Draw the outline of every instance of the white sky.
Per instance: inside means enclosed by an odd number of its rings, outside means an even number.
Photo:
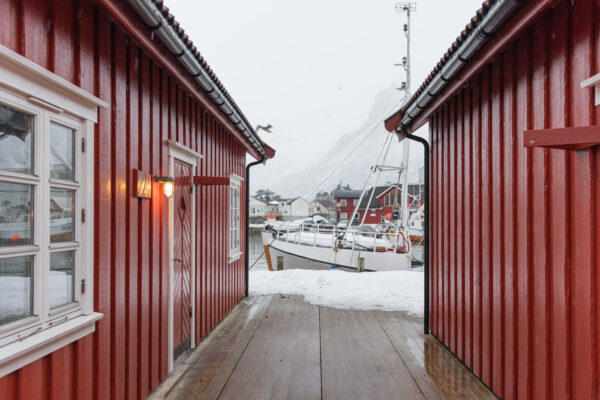
[[[277,150],[278,164],[269,174],[282,174],[284,164],[300,170],[319,160],[340,136],[361,126],[379,92],[404,79],[403,71],[395,66],[405,53],[405,41],[402,29],[406,17],[394,11],[395,0],[306,0],[298,3],[285,0],[221,0],[217,1],[167,0],[165,2],[252,124],[272,124],[275,128],[272,134],[259,132],[260,136]],[[421,83],[481,5],[482,0],[418,0],[416,12],[411,14],[412,86],[413,92]],[[261,188],[263,172],[252,183],[253,189]],[[411,156],[411,162],[422,163],[422,157]],[[411,151],[422,153],[420,146],[412,146]],[[419,133],[427,134],[426,128]]]

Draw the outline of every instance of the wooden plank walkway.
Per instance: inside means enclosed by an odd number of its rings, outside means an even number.
[[[150,399],[384,399],[491,399],[495,398],[470,372],[433,338],[422,334],[422,319],[397,312],[342,310],[308,304],[299,297],[277,296],[255,296],[243,300],[172,373],[151,395]]]

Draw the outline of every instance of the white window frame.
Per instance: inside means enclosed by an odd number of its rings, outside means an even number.
[[[358,203],[358,199],[354,199],[353,201],[353,205],[356,206]]]
[[[346,199],[342,199],[340,203],[341,203],[341,206],[347,206],[347,201]]]
[[[7,48],[0,45],[0,103],[34,115],[34,170],[32,175],[0,171],[0,180],[4,182],[25,183],[33,185],[34,213],[34,238],[33,245],[14,248],[0,248],[0,258],[34,255],[32,274],[34,280],[33,315],[4,325],[0,327],[0,378],[23,366],[95,331],[95,322],[103,316],[93,311],[93,274],[94,144],[94,125],[97,121],[98,107],[108,108],[107,103]],[[49,135],[51,121],[75,130],[75,182],[67,182],[49,179]],[[50,253],[57,250],[65,251],[76,250],[74,276],[74,302],[50,310],[49,301]],[[74,217],[75,241],[66,243],[50,243],[50,187],[59,187],[76,190]],[[86,221],[81,221],[82,209],[86,209]],[[85,153],[81,146],[81,139],[85,139]],[[85,292],[81,291],[85,279]]]
[[[342,220],[346,220],[348,219],[347,212],[341,212],[340,215],[340,219]]]
[[[241,183],[243,178],[235,174],[230,174],[230,183],[228,199],[229,211],[228,210],[229,232],[228,238],[229,258],[229,264],[239,259],[243,253],[241,249],[242,244],[241,239]],[[237,204],[233,204],[236,200],[232,198],[232,191],[237,189],[238,194],[237,197]],[[232,247],[232,235],[234,238],[237,234],[237,239],[238,247]],[[237,221],[233,221],[233,216],[232,212],[237,208]],[[233,223],[237,222],[237,225]]]

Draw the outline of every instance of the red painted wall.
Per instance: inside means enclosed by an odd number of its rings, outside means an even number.
[[[342,220],[348,220],[351,218],[355,208],[354,201],[358,201],[358,197],[356,198],[346,198],[342,199],[334,198],[334,201],[336,206],[337,218],[338,222]],[[346,218],[342,218],[340,214],[345,212],[347,214]],[[341,205],[342,200],[346,200],[346,206]],[[340,204],[338,208],[337,204]]]
[[[591,89],[580,89],[579,83],[600,71],[600,1],[561,1],[529,26],[464,87],[435,113],[430,121],[432,150],[431,331],[499,396],[508,399],[599,399],[600,331],[600,147],[574,152],[523,148],[523,131],[529,129],[598,125],[600,121],[600,107],[593,105]]]
[[[163,144],[166,139],[174,139],[204,155],[199,165],[199,175],[228,177],[232,173],[245,177],[245,150],[227,133],[226,128],[155,62],[100,9],[89,1],[61,0],[5,0],[0,3],[0,43],[110,103],[109,109],[100,109],[95,132],[95,242],[94,309],[105,316],[97,324],[95,333],[59,350],[5,377],[0,379],[0,399],[143,399],[167,374],[167,250],[167,204],[159,186],[155,183],[152,200],[137,200],[131,196],[132,169],[139,169],[154,175],[168,174],[168,148]],[[209,186],[197,188],[196,282],[196,341],[204,337],[244,294],[244,258],[228,264],[227,186]],[[243,184],[241,198],[245,196]]]

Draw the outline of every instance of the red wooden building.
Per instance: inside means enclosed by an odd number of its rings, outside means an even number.
[[[342,188],[340,184],[337,189],[332,192],[332,196],[334,200],[334,204],[336,208],[336,213],[337,221],[348,220],[351,218],[355,208],[357,204],[361,194],[361,190],[353,190],[348,186]]]
[[[246,270],[243,254],[246,219],[246,154],[263,161],[275,152],[261,141],[237,106],[161,0],[1,0],[0,11],[3,21],[0,27],[0,399],[144,399],[185,353],[201,340],[244,295]],[[174,184],[172,198],[167,196],[172,180]]]
[[[360,204],[358,210],[359,217],[362,222],[365,213],[367,213],[364,223],[374,225],[386,222],[386,216],[396,210],[400,210],[400,206],[402,199],[402,188],[396,185],[375,186],[367,191],[366,191]],[[407,196],[407,206],[410,210],[413,205],[413,197]]]
[[[600,395],[600,181],[600,87],[600,2],[591,0],[525,1],[487,1],[406,106],[386,121],[387,128],[407,137],[428,121],[430,133],[430,209],[431,213],[430,270],[430,330],[500,397],[508,399],[598,399]]]

